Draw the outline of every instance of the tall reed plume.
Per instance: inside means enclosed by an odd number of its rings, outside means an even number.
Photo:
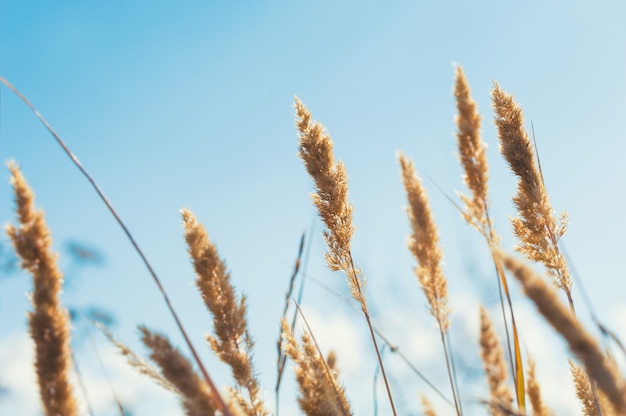
[[[35,365],[38,381],[40,398],[47,416],[71,416],[78,415],[78,407],[72,385],[69,380],[71,368],[70,325],[68,312],[60,303],[59,296],[61,292],[63,277],[57,265],[57,256],[51,252],[52,238],[45,222],[43,211],[35,208],[34,195],[17,165],[13,163],[8,163],[12,176],[11,182],[14,189],[19,227],[8,225],[6,230],[21,260],[21,267],[33,275],[33,292],[31,298],[34,311],[29,313],[30,334],[35,344]]]
[[[457,127],[457,147],[459,151],[459,159],[464,171],[463,179],[471,193],[471,198],[460,193],[461,199],[464,203],[463,216],[467,222],[473,226],[490,241],[496,240],[489,213],[488,184],[488,164],[486,156],[486,145],[482,139],[480,130],[481,124],[481,118],[478,112],[476,102],[472,99],[469,86],[462,68],[458,66],[456,72],[454,95],[456,99],[457,113],[456,119]]]
[[[426,192],[416,173],[413,163],[400,153],[398,157],[402,173],[402,178],[408,201],[407,211],[412,230],[409,240],[409,249],[417,261],[415,273],[428,301],[430,312],[437,322],[444,351],[447,368],[457,414],[462,414],[461,405],[453,375],[451,352],[449,352],[446,337],[450,322],[448,317],[449,311],[448,303],[447,282],[441,266],[443,254],[439,244],[438,231],[433,219]]]
[[[351,238],[355,229],[352,220],[353,207],[348,201],[348,182],[346,170],[343,162],[334,162],[333,147],[333,142],[320,123],[313,122],[309,111],[296,96],[295,103],[299,143],[299,156],[304,161],[307,171],[314,181],[316,192],[312,194],[313,203],[317,208],[320,216],[327,228],[323,233],[328,247],[326,255],[326,263],[332,271],[343,271],[347,277],[352,296],[358,303],[366,320],[374,348],[376,352],[391,408],[394,415],[396,411],[384,366],[369,313],[364,293],[365,287],[365,280],[360,269],[355,266],[351,251]]]
[[[507,366],[504,355],[503,349],[492,322],[486,310],[481,305],[480,312],[480,320],[481,324],[480,335],[480,341],[482,360],[489,384],[490,390],[490,401],[495,404],[501,405],[505,407],[510,407],[512,403],[512,395],[507,383]],[[498,407],[493,407],[493,416],[506,416]]]
[[[150,358],[159,366],[165,379],[175,387],[181,399],[182,405],[187,416],[203,416],[214,415],[216,411],[216,406],[210,389],[199,376],[195,373],[189,360],[182,355],[179,350],[172,345],[166,336],[156,333],[143,326],[139,328],[142,341],[151,351]]]
[[[526,391],[528,392],[529,400],[531,404],[534,416],[550,416],[551,413],[544,403],[540,385],[536,375],[536,365],[534,360],[530,357],[528,358],[527,373],[527,384]]]
[[[236,385],[231,394],[245,414],[259,416],[269,414],[264,405],[259,395],[260,390],[258,381],[254,372],[252,361],[252,355],[254,343],[247,326],[246,313],[246,298],[242,295],[240,299],[236,297],[225,263],[220,257],[214,244],[210,241],[206,230],[189,210],[183,209],[181,212],[188,250],[197,276],[196,282],[206,306],[213,316],[214,336],[207,337],[211,347],[221,360],[230,366]]]
[[[296,125],[299,131],[299,156],[304,161],[307,171],[314,181],[316,190],[311,196],[320,216],[327,228],[323,233],[328,246],[328,250],[325,257],[329,268],[334,271],[343,271],[347,277],[352,296],[358,303],[367,314],[367,305],[364,294],[365,286],[365,279],[360,269],[355,267],[351,252],[351,239],[355,229],[352,220],[353,206],[348,200],[348,180],[345,165],[341,162],[335,162],[333,152],[333,143],[329,135],[324,133],[322,124],[312,121],[310,112],[297,97],[295,103],[297,119]]]
[[[443,258],[443,254],[439,244],[439,235],[432,216],[426,192],[422,185],[421,181],[417,176],[413,163],[402,154],[398,156],[402,172],[402,178],[408,201],[407,211],[412,229],[412,233],[409,240],[409,248],[418,263],[415,272],[429,304],[430,312],[436,320],[439,327],[443,333],[447,332],[449,325],[449,314],[447,284],[441,265]]]
[[[127,363],[139,373],[151,379],[165,389],[181,397],[181,392],[167,379],[152,364],[145,360],[137,354],[126,345],[115,338],[108,328],[101,324],[97,323],[95,324],[103,333],[109,342],[115,346],[120,354],[125,358]]]
[[[513,200],[520,216],[512,219],[513,231],[520,241],[518,249],[529,260],[543,263],[556,286],[564,291],[572,310],[574,306],[571,294],[571,277],[565,260],[558,247],[558,241],[566,231],[567,221],[565,212],[556,218],[552,209],[539,165],[527,132],[524,127],[524,121],[522,109],[514,100],[512,96],[503,91],[498,84],[494,83],[492,94],[493,107],[496,114],[495,121],[498,131],[501,152],[518,178],[517,193]]]

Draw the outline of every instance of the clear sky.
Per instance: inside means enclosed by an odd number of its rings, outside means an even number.
[[[626,338],[624,266],[626,143],[623,122],[626,111],[626,6],[620,1],[489,2],[256,1],[0,2],[0,74],[21,90],[50,122],[101,185],[153,263],[210,370],[221,386],[231,382],[202,339],[212,325],[193,283],[194,278],[183,241],[179,208],[190,208],[205,226],[228,264],[236,287],[248,296],[251,331],[256,340],[256,363],[269,403],[273,403],[278,323],[301,232],[313,230],[308,275],[346,295],[345,277],[324,268],[321,228],[309,199],[312,185],[297,155],[293,97],[298,95],[334,137],[336,156],[346,163],[355,215],[354,256],[368,277],[367,293],[376,323],[447,393],[438,335],[412,271],[414,263],[406,248],[408,226],[396,152],[405,151],[425,180],[444,247],[453,314],[452,333],[468,414],[484,413],[476,401],[487,396],[476,344],[479,301],[495,309],[496,292],[487,250],[436,186],[453,196],[463,185],[455,151],[453,83],[455,63],[464,68],[483,117],[483,133],[489,147],[493,217],[508,249],[514,246],[507,217],[515,214],[510,199],[515,194],[515,180],[498,153],[489,93],[494,79],[515,96],[534,128],[551,201],[557,212],[568,210],[571,225],[563,243],[601,319]],[[16,159],[37,195],[37,204],[43,208],[69,281],[62,300],[75,310],[97,307],[116,318],[111,328],[121,340],[143,354],[135,327],[141,323],[166,333],[182,348],[182,342],[150,276],[100,201],[35,117],[7,88],[0,88],[0,159]],[[336,348],[348,395],[358,414],[373,414],[372,383],[375,365],[364,322],[339,299],[308,280],[303,303],[324,350]],[[16,271],[0,278],[0,413],[39,415],[32,376],[28,374],[30,343],[25,335],[30,277]],[[176,401],[126,368],[99,334],[82,320],[75,321],[74,342],[97,416],[115,413],[87,331],[111,370],[115,388],[137,415],[176,415]],[[557,384],[569,379],[564,348],[514,287],[526,349],[534,355],[552,407],[562,413],[577,408],[569,386],[564,394]],[[444,415],[450,410],[426,386],[388,353],[402,414],[421,414],[417,393],[426,393]],[[78,264],[69,257],[71,242],[95,249],[103,259],[95,264]],[[6,179],[0,182],[0,217],[3,223],[14,222],[11,190]],[[293,385],[287,384],[282,394],[283,415],[295,412]],[[573,292],[584,320],[587,315],[577,285]],[[378,414],[390,414],[381,395]],[[7,255],[8,240],[2,237],[2,254]]]

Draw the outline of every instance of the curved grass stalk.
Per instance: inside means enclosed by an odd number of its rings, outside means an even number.
[[[445,334],[447,333],[450,324],[448,316],[449,312],[447,290],[447,280],[441,267],[443,256],[439,243],[438,231],[432,216],[427,196],[420,180],[417,176],[413,163],[400,153],[398,157],[402,173],[402,178],[408,201],[407,211],[411,225],[412,231],[409,242],[409,249],[417,261],[415,273],[427,299],[430,312],[437,322],[444,351],[447,370],[452,391],[457,415],[462,415],[462,406],[459,395],[454,368]]]
[[[21,267],[32,275],[33,287],[31,298],[33,310],[28,315],[30,334],[35,346],[35,359],[34,368],[36,372],[39,389],[39,395],[46,416],[62,415],[77,416],[79,411],[74,389],[70,381],[70,373],[72,366],[72,352],[70,342],[70,325],[69,314],[60,301],[63,279],[63,275],[58,267],[57,257],[52,251],[52,238],[44,217],[43,211],[35,207],[34,200],[35,196],[16,163],[10,162],[8,166],[12,175],[11,182],[14,189],[18,226],[8,225],[6,230],[21,261]]]
[[[369,313],[364,292],[366,282],[361,270],[355,266],[350,247],[352,235],[355,229],[352,223],[352,214],[353,208],[347,199],[348,190],[346,169],[343,163],[334,161],[333,148],[333,143],[329,135],[324,133],[321,123],[313,122],[309,111],[296,96],[295,101],[296,113],[298,118],[296,124],[299,131],[299,156],[304,162],[307,170],[315,183],[316,193],[312,194],[313,203],[317,208],[320,216],[327,228],[324,235],[328,248],[326,255],[326,261],[329,268],[334,271],[343,271],[347,278],[353,299],[358,303],[366,321],[383,377],[389,401],[393,414],[397,414],[382,359]]]

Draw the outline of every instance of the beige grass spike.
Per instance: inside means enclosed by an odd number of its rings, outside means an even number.
[[[510,165],[512,171],[518,176],[517,193],[513,199],[519,215],[512,219],[513,230],[520,242],[518,250],[531,261],[543,263],[556,286],[565,292],[572,310],[573,304],[571,293],[572,282],[566,262],[558,247],[558,240],[565,234],[567,222],[565,214],[555,218],[533,149],[532,144],[525,129],[522,109],[514,100],[512,96],[503,91],[495,82],[492,92],[493,105],[496,115],[495,121],[500,141],[500,151]]]
[[[296,116],[296,125],[298,130],[299,146],[299,156],[304,162],[307,171],[314,181],[316,192],[311,195],[320,216],[326,226],[324,235],[328,248],[326,255],[326,261],[329,268],[334,271],[343,271],[347,277],[352,296],[358,303],[366,321],[382,374],[389,402],[393,415],[396,416],[396,409],[369,312],[364,292],[366,282],[361,270],[355,266],[351,251],[351,238],[355,229],[352,220],[353,206],[348,201],[348,181],[345,167],[342,162],[335,162],[333,151],[333,142],[320,123],[314,122],[309,111],[296,96],[295,100]]]
[[[31,273],[33,280],[32,306],[33,310],[29,315],[30,334],[35,344],[35,366],[41,400],[46,416],[74,416],[79,414],[74,389],[69,381],[71,369],[70,324],[68,311],[61,305],[59,297],[62,289],[63,276],[57,265],[57,256],[51,252],[52,239],[44,218],[44,212],[35,208],[34,195],[17,165],[11,161],[8,166],[11,171],[19,224],[17,227],[9,225],[6,230],[21,261],[21,267]]]
[[[452,367],[452,357],[448,350],[446,337],[449,326],[448,316],[449,312],[448,303],[447,282],[441,266],[443,254],[439,244],[438,231],[433,219],[427,195],[411,161],[406,158],[403,154],[399,152],[398,157],[401,167],[402,179],[408,201],[407,212],[412,229],[412,233],[409,239],[409,249],[417,261],[415,273],[429,304],[430,312],[437,322],[443,347],[449,379],[452,390],[456,413],[462,415],[462,408]]]
[[[142,341],[151,351],[150,357],[161,369],[163,375],[180,393],[181,400],[187,416],[201,416],[214,415],[216,412],[216,406],[210,389],[194,371],[190,362],[176,348],[172,346],[168,338],[163,335],[154,332],[144,327],[139,327],[142,337]]]
[[[486,310],[481,305],[480,310],[480,320],[481,324],[480,339],[481,354],[484,367],[490,389],[490,401],[498,403],[510,408],[512,402],[512,395],[508,384],[507,375],[508,367],[504,355],[503,349],[492,322]],[[494,416],[506,416],[496,408],[492,408]]]
[[[439,237],[437,228],[433,220],[428,198],[420,180],[417,176],[413,164],[401,152],[398,156],[402,173],[402,178],[408,201],[407,211],[412,229],[412,233],[409,239],[409,248],[417,262],[415,272],[419,282],[425,294],[430,307],[430,312],[435,318],[442,331],[446,332],[449,326],[448,313],[449,315],[447,284],[441,265],[443,258],[443,254],[439,244]]]
[[[596,381],[598,387],[612,404],[618,413],[626,414],[626,382],[600,348],[598,343],[584,328],[576,318],[559,299],[555,290],[550,286],[526,264],[502,251],[495,253],[501,258],[506,268],[510,270],[522,286],[525,293],[535,304],[538,310],[555,329],[567,342],[571,350],[584,365],[586,372],[590,378]]]
[[[480,130],[481,118],[478,112],[476,102],[471,98],[469,86],[462,68],[458,66],[456,70],[456,76],[454,93],[458,112],[456,117],[457,129],[457,147],[459,151],[459,157],[464,173],[463,178],[472,195],[471,199],[461,194],[461,198],[465,204],[464,218],[479,231],[490,241],[495,239],[488,214],[488,165],[486,155],[486,145],[482,139]]]
[[[348,180],[344,163],[334,161],[333,148],[333,142],[320,123],[313,122],[309,111],[297,97],[295,103],[297,119],[296,124],[299,131],[299,156],[304,161],[307,171],[314,181],[316,191],[311,196],[320,216],[327,228],[324,235],[328,248],[326,255],[326,260],[330,269],[336,271],[342,270],[347,276],[352,296],[359,304],[363,310],[367,312],[367,306],[364,295],[365,285],[365,280],[360,269],[355,267],[351,253],[351,239],[355,229],[352,220],[353,206],[348,200]]]
[[[539,382],[537,378],[535,361],[530,356],[528,357],[527,378],[527,386],[526,390],[533,410],[533,416],[551,416],[550,412],[544,403]]]
[[[171,383],[154,367],[148,362],[143,359],[126,345],[115,338],[108,328],[101,324],[96,323],[96,327],[100,329],[111,344],[112,343],[117,349],[119,353],[124,357],[129,365],[137,370],[141,374],[150,378],[162,387],[175,394],[181,396],[181,392]]]
[[[225,262],[220,258],[216,246],[211,242],[205,229],[197,220],[191,211],[184,208],[181,212],[188,250],[193,263],[197,278],[196,283],[207,308],[213,316],[214,336],[208,336],[208,340],[212,349],[223,362],[227,363],[230,367],[237,386],[231,393],[243,411],[250,416],[261,416],[269,414],[260,395],[259,383],[253,368],[252,357],[254,343],[248,329],[246,314],[246,299],[244,295],[237,299]],[[243,397],[242,391],[246,392],[247,398]]]
[[[585,416],[599,416],[599,415],[594,398],[589,379],[582,368],[578,366],[571,360],[569,360],[569,364],[570,370],[576,391],[576,395],[581,402],[583,414]]]
[[[296,366],[295,373],[300,392],[298,402],[301,409],[307,416],[347,416],[352,414],[349,403],[345,395],[345,391],[339,383],[336,371],[326,371],[330,366],[324,363],[310,335],[305,332],[301,339],[301,345],[297,342],[287,321],[282,318],[282,335],[285,341],[283,345],[285,352],[294,362]]]

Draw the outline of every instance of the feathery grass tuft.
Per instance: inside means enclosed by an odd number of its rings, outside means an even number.
[[[571,291],[572,282],[566,262],[558,247],[558,240],[565,234],[567,223],[566,213],[561,214],[560,218],[555,218],[541,172],[527,132],[524,128],[524,121],[522,109],[514,100],[512,96],[503,91],[498,84],[494,83],[492,94],[493,105],[496,116],[495,121],[500,141],[500,150],[514,173],[519,177],[517,193],[513,200],[520,216],[512,219],[513,231],[520,241],[518,249],[529,260],[543,263],[556,286],[564,291],[573,310]]]
[[[511,406],[512,400],[512,395],[507,383],[507,365],[504,357],[504,353],[503,349],[492,322],[486,310],[481,305],[480,310],[480,320],[481,324],[480,337],[481,354],[484,368],[486,373],[491,395],[490,400],[493,403],[498,403],[507,407]],[[498,408],[492,408],[494,416],[505,416]]]
[[[458,415],[462,414],[461,405],[454,377],[454,372],[451,365],[452,357],[447,345],[446,334],[449,328],[447,282],[441,267],[443,256],[439,243],[438,231],[434,222],[426,193],[412,163],[401,152],[398,156],[402,173],[402,178],[409,205],[407,211],[413,232],[409,239],[409,249],[417,261],[415,272],[429,304],[429,310],[437,322],[443,348],[456,411]]]
[[[569,364],[572,377],[576,390],[576,395],[581,403],[584,416],[600,416],[591,386],[589,378],[585,373],[585,371],[571,360],[569,360]]]
[[[545,405],[542,397],[540,385],[536,375],[536,365],[534,360],[530,357],[528,358],[527,375],[527,386],[526,390],[528,393],[534,416],[549,416],[552,414]]]
[[[95,324],[103,333],[110,343],[114,345],[118,350],[118,351],[126,360],[128,364],[141,374],[150,378],[165,389],[177,395],[181,396],[181,392],[152,365],[143,359],[126,345],[115,338],[108,328],[100,324]]]
[[[439,243],[438,231],[434,222],[425,190],[415,171],[414,165],[403,154],[399,154],[398,158],[401,166],[403,183],[405,188],[409,205],[407,211],[413,232],[409,240],[409,248],[418,263],[415,272],[429,304],[430,312],[436,320],[442,333],[446,332],[450,326],[448,317],[449,311],[448,303],[447,282],[441,267],[443,256]]]
[[[207,336],[211,347],[221,360],[230,366],[237,387],[231,390],[231,394],[241,409],[248,415],[255,415],[259,416],[269,414],[264,405],[259,395],[259,384],[254,372],[252,361],[252,354],[254,343],[247,327],[246,312],[246,296],[237,299],[224,262],[219,256],[215,245],[211,242],[205,229],[189,210],[183,209],[181,213],[185,232],[185,238],[197,277],[196,283],[201,293],[206,306],[213,316],[213,324],[215,336]],[[243,397],[242,390],[246,391],[248,398]]]
[[[69,376],[71,370],[70,323],[68,311],[61,305],[59,298],[62,288],[63,276],[57,265],[57,256],[51,252],[52,239],[44,218],[43,211],[35,208],[34,195],[17,165],[11,161],[8,166],[11,171],[19,226],[8,225],[6,230],[21,260],[21,267],[31,273],[33,277],[32,303],[34,310],[29,313],[30,334],[35,344],[35,365],[38,381],[40,398],[47,416],[71,416],[78,415],[78,408],[73,387],[70,383]]]
[[[472,194],[471,198],[461,194],[460,196],[465,205],[463,217],[489,240],[495,239],[488,212],[489,208],[488,197],[488,165],[486,155],[486,145],[483,141],[480,132],[481,118],[478,112],[476,102],[471,98],[469,86],[462,68],[458,66],[456,70],[456,76],[454,93],[458,112],[456,117],[457,129],[457,145],[459,152],[459,158],[464,171],[463,179]]]
[[[384,366],[369,313],[364,293],[365,287],[365,280],[360,269],[355,266],[350,247],[351,241],[355,228],[352,222],[352,215],[353,209],[347,198],[348,189],[346,169],[342,162],[334,162],[333,143],[329,135],[324,133],[324,127],[319,123],[313,122],[309,111],[296,96],[295,103],[299,143],[299,157],[304,161],[307,171],[314,181],[316,190],[312,196],[313,202],[327,228],[323,233],[328,247],[326,258],[329,268],[334,271],[343,271],[347,277],[352,296],[358,303],[365,318],[383,377],[392,413],[396,415],[395,406]]]
[[[335,162],[333,152],[333,142],[320,123],[313,122],[309,111],[297,97],[295,101],[296,114],[298,118],[296,123],[299,133],[299,156],[304,161],[307,171],[314,181],[316,190],[311,196],[320,216],[328,229],[323,232],[328,248],[326,259],[329,268],[334,271],[343,271],[347,276],[352,296],[364,311],[368,311],[364,295],[365,280],[360,269],[356,268],[351,253],[351,239],[355,229],[352,220],[353,206],[348,201],[348,180],[345,165],[341,162]]]
[[[142,335],[141,340],[151,351],[150,357],[161,369],[163,375],[180,393],[181,400],[187,416],[201,416],[214,415],[216,411],[215,402],[210,390],[198,375],[193,370],[191,363],[172,345],[166,336],[154,332],[145,327],[138,327]]]
[[[626,382],[617,372],[615,367],[602,352],[596,340],[589,334],[575,317],[559,299],[555,290],[546,284],[543,279],[539,276],[527,265],[500,250],[498,254],[506,268],[510,270],[522,286],[525,293],[535,304],[538,310],[546,319],[567,342],[571,350],[584,365],[586,372],[590,378],[594,380],[599,388],[607,397],[618,412],[626,413]]]
[[[338,381],[338,374],[332,354],[326,363],[318,351],[310,335],[305,331],[301,338],[301,345],[298,344],[287,321],[283,318],[282,323],[282,335],[284,339],[285,352],[296,364],[296,377],[300,390],[298,401],[301,410],[308,416],[347,416],[352,414],[349,403],[345,395],[345,391]]]

